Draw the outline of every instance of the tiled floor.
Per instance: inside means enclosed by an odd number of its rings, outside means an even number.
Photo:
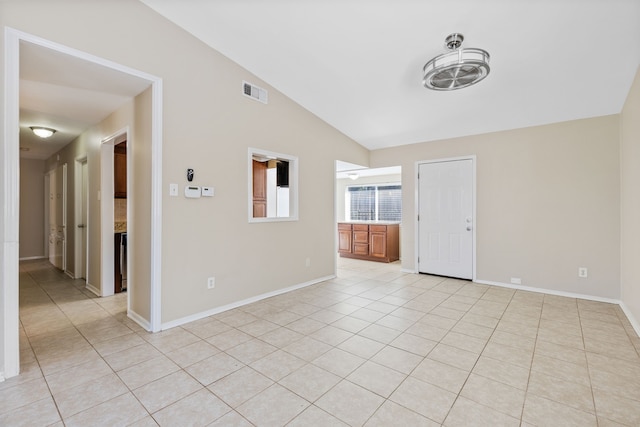
[[[205,426],[345,426],[502,426],[591,426],[640,425],[640,341],[621,310],[614,305],[486,286],[458,280],[401,273],[397,263],[389,265],[340,259],[339,278],[276,297],[156,334],[148,334],[125,316],[126,294],[100,299],[83,290],[82,282],[72,281],[42,261],[22,263],[20,281],[21,357],[23,373],[0,384],[0,426],[122,426]]]

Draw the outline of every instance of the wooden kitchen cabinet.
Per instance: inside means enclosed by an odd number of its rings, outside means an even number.
[[[382,262],[391,262],[399,259],[399,224],[388,224],[338,223],[339,243],[339,250],[340,256]]]
[[[114,147],[114,198],[127,198],[127,163],[126,142],[118,144]]]
[[[266,200],[267,196],[266,192],[267,180],[267,163],[253,160],[253,166],[252,170],[253,174],[253,218],[262,218],[267,216],[267,202]]]

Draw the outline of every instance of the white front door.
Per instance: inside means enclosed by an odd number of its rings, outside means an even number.
[[[467,279],[473,279],[473,237],[474,175],[473,158],[447,161],[424,163],[419,164],[419,179],[418,183],[419,211],[418,234],[419,232],[418,272]]]

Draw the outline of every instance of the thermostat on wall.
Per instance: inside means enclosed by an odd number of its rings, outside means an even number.
[[[186,186],[184,192],[186,198],[200,198],[201,196],[201,190],[199,186]]]

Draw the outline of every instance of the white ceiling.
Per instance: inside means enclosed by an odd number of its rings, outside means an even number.
[[[640,0],[356,0],[141,0],[146,4],[256,75],[359,143],[371,149],[619,113],[640,62]],[[463,46],[486,49],[491,54],[491,74],[475,86],[451,92],[434,92],[421,87],[422,66],[433,57],[445,51],[444,38],[455,31],[466,36]]]
[[[98,123],[151,84],[146,80],[100,65],[41,46],[23,41],[20,45],[20,135],[21,158],[46,159],[66,145],[88,128]],[[39,126],[49,127],[58,130],[53,136],[47,139],[42,139],[34,135],[28,127]]]
[[[236,62],[348,136],[371,149],[619,113],[640,62],[640,1],[636,0],[322,0],[142,0],[146,4]],[[47,158],[91,126],[99,122],[149,85],[148,81],[27,42],[20,43],[20,139],[23,158]],[[453,31],[465,34],[464,46],[486,49],[491,55],[491,75],[478,85],[452,92],[434,92],[421,87],[421,68],[431,58],[444,52],[444,38]],[[36,138],[27,128],[34,125],[53,127],[59,131],[46,141]]]

